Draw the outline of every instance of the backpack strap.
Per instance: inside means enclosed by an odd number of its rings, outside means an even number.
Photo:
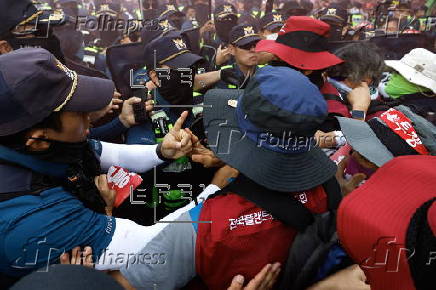
[[[237,194],[254,203],[259,207],[269,212],[273,216],[288,226],[300,231],[302,231],[313,222],[313,216],[311,212],[295,199],[290,197],[290,195],[286,193],[270,190],[257,184],[241,174],[235,180],[220,191],[215,194],[212,198],[216,196],[231,193]]]

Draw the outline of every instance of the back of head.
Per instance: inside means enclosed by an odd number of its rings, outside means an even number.
[[[384,67],[384,59],[377,46],[370,43],[352,43],[341,48],[335,51],[335,55],[344,60],[346,62],[333,67],[329,71],[329,75],[333,77],[346,78],[352,82],[362,82],[365,78],[378,79],[383,71]]]

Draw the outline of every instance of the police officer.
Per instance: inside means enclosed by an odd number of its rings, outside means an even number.
[[[256,71],[258,62],[258,58],[255,49],[256,45],[261,39],[261,38],[254,26],[242,24],[234,27],[229,34],[229,51],[235,61],[232,65],[226,65],[221,67],[222,73],[222,80],[217,85],[218,88],[228,88],[233,89],[244,88],[250,78]]]
[[[2,1],[0,4],[0,17],[2,20],[0,23],[0,54],[4,54],[9,52],[13,50],[8,40],[9,39],[13,38],[13,31],[19,23],[25,22],[30,20],[38,12],[36,8],[30,0],[17,1],[15,0],[10,0],[6,1]]]
[[[82,76],[62,65],[54,56],[44,49],[25,48],[0,56],[0,74],[3,81],[0,97],[0,210],[0,254],[1,258],[0,269],[1,274],[17,278],[56,261],[63,252],[68,251],[78,245],[90,245],[98,257],[107,249],[120,253],[136,252],[142,247],[135,233],[150,234],[147,229],[127,220],[114,219],[111,215],[115,192],[109,189],[105,175],[99,175],[114,164],[138,172],[144,172],[168,160],[172,160],[183,156],[191,150],[191,135],[180,128],[187,115],[183,114],[160,145],[146,146],[127,146],[87,140],[89,125],[89,113],[105,108],[111,101],[114,93],[114,84],[108,80]],[[117,269],[112,261],[102,261],[96,264],[97,269]]]
[[[286,20],[288,18],[291,16],[303,16],[307,14],[309,12],[304,8],[296,1],[289,1],[284,4],[281,10],[281,12]]]
[[[328,7],[321,12],[320,20],[321,20],[329,24],[331,28],[330,35],[329,39],[333,41],[338,41],[343,40],[347,30],[348,18],[348,12],[344,7],[339,4],[333,3]]]
[[[175,5],[171,4],[165,4],[160,8],[158,19],[161,20],[168,20],[179,30],[181,30],[186,18],[185,14],[180,11]]]
[[[229,33],[233,27],[237,25],[238,21],[238,13],[236,9],[232,4],[226,2],[216,8],[214,14],[214,22],[211,20],[204,25],[200,30],[201,42],[200,40],[201,51],[200,55],[210,64],[210,70],[215,70],[215,58],[219,54],[221,49],[225,49],[229,42]]]
[[[277,36],[277,34],[280,30],[284,24],[284,20],[282,15],[278,13],[269,13],[260,19],[260,34],[262,38],[264,38],[274,40]]]
[[[59,41],[52,32],[52,27],[56,26],[63,23],[64,17],[63,13],[54,13],[53,11],[39,10],[28,0],[5,0],[0,3],[0,19],[2,19],[0,26],[0,54],[4,54],[23,47],[41,47],[47,49],[52,53],[60,60],[64,63],[64,57],[60,47]],[[50,26],[48,23],[50,20]]]

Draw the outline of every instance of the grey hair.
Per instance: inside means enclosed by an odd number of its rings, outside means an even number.
[[[332,77],[341,77],[346,78],[352,82],[359,83],[366,78],[370,78],[374,80],[378,80],[385,69],[384,58],[378,47],[373,43],[351,43],[335,51],[335,55],[344,60],[345,62],[329,69],[328,74]]]

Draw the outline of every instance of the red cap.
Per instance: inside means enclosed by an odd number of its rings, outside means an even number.
[[[415,283],[412,276],[411,259],[415,249],[423,249],[419,244],[412,245],[406,241],[410,241],[410,230],[418,231],[420,235],[423,228],[422,224],[409,228],[416,215],[417,209],[421,210],[426,203],[430,203],[425,220],[430,230],[430,238],[435,242],[436,224],[436,174],[436,156],[403,156],[394,159],[382,167],[363,185],[344,198],[338,211],[337,228],[340,241],[346,251],[354,261],[359,264],[365,273],[372,290],[401,289],[415,289]],[[418,261],[424,268],[431,259],[431,253],[427,253],[424,261]]]
[[[281,30],[276,40],[263,40],[258,43],[256,49],[257,52],[269,52],[275,55],[287,63],[295,67],[306,70],[321,70],[341,63],[344,61],[328,51],[328,35],[330,31],[330,26],[325,22],[306,16],[290,16]]]

